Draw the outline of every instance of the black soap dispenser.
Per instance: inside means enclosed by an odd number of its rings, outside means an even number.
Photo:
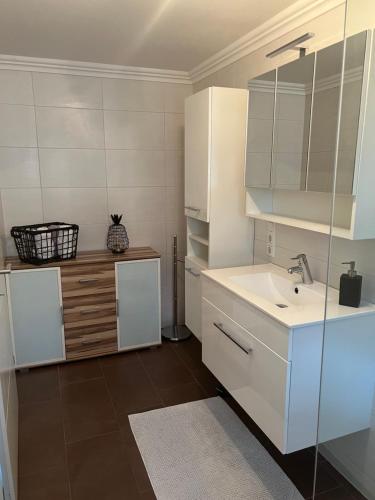
[[[340,281],[340,285],[339,304],[346,306],[354,307],[358,308],[360,306],[361,298],[362,280],[362,276],[358,275],[355,269],[355,261],[341,263],[350,265],[350,268],[348,272],[341,275]]]

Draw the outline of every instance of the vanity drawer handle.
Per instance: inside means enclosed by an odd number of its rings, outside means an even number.
[[[185,206],[184,208],[192,211],[199,212],[200,210],[200,209],[195,207],[189,206]]]
[[[94,309],[85,309],[80,311],[80,314],[83,315],[87,315],[96,313],[100,311],[100,309],[96,308],[92,308]]]
[[[251,353],[253,349],[251,348],[246,348],[239,343],[236,339],[234,339],[232,335],[227,332],[224,328],[222,323],[218,323],[214,322],[213,325],[220,331],[235,344],[243,351],[247,354],[249,354]]]
[[[82,284],[88,284],[95,283],[100,280],[98,279],[100,278],[88,278],[86,279],[79,279],[79,283]]]

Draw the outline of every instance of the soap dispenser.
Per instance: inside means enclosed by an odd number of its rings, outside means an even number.
[[[358,308],[360,306],[361,298],[362,280],[362,276],[358,275],[355,269],[355,261],[341,263],[351,266],[348,272],[341,275],[340,281],[340,285],[339,304],[346,306],[354,307]]]

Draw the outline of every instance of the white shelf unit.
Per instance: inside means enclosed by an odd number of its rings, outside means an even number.
[[[345,118],[350,114],[350,102],[346,103],[345,82],[350,82],[351,75],[355,73],[356,79],[361,81],[361,91],[358,121],[353,129],[351,137],[347,137],[348,130],[341,127],[339,139],[338,181],[337,192],[339,193],[343,175],[345,165],[340,163],[341,148],[348,144],[354,144],[353,183],[351,192],[344,194],[336,194],[334,205],[334,221],[332,233],[335,237],[352,240],[375,239],[375,198],[373,194],[373,187],[375,180],[375,171],[374,166],[375,160],[373,132],[375,121],[375,66],[374,31],[367,31],[354,37],[366,36],[365,42],[363,67],[355,68],[355,72],[350,67],[350,61],[347,57],[344,75],[343,111]],[[330,235],[330,221],[332,205],[332,193],[328,192],[288,190],[279,189],[275,186],[261,187],[248,187],[246,189],[246,214],[252,218],[304,229]],[[346,41],[347,47],[347,54],[351,54],[351,44],[356,43],[353,36]],[[335,85],[342,85],[339,74],[332,79]]]
[[[187,254],[185,268],[185,309],[186,323],[196,336],[200,338],[200,273],[203,269],[247,265],[251,263],[251,250],[252,224],[245,214],[245,195],[243,183],[245,169],[248,99],[248,90],[210,87],[187,98],[185,106],[185,214],[187,218]]]
[[[246,199],[246,214],[250,217],[255,219],[312,231],[329,235],[331,230],[330,225],[330,221],[332,206],[332,195],[325,193],[288,191],[286,190],[270,190],[255,188],[247,188]],[[355,239],[351,227],[353,217],[355,213],[355,198],[345,195],[336,195],[335,202],[335,224],[332,230],[332,234],[336,237],[347,239]],[[295,217],[296,213],[300,217]]]

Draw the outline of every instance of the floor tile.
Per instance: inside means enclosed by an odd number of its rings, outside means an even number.
[[[156,500],[156,497],[152,489],[151,491],[147,491],[141,494],[140,495],[140,499],[143,500]]]
[[[72,494],[72,500],[120,500],[118,499],[130,500],[139,498],[134,476],[128,463],[121,438],[118,432],[112,434],[91,439],[68,445],[68,456],[69,476]]]
[[[158,389],[165,389],[190,382],[192,378],[191,374],[184,363],[176,355],[173,349],[168,344],[154,351],[148,350],[140,351],[139,354],[141,361],[152,381]]]
[[[171,347],[176,353],[185,363],[192,370],[201,368],[202,364],[201,343],[193,336],[188,340],[175,343],[171,343]]]
[[[39,473],[19,478],[19,500],[69,500],[70,498],[67,472],[66,472],[65,468],[58,467],[60,468],[46,468]]]
[[[137,489],[139,493],[143,493],[152,490],[152,488],[145,466],[138,447],[134,441],[134,444],[125,445],[125,451],[127,459],[133,473],[137,485]]]
[[[17,373],[17,385],[20,405],[24,404],[40,402],[56,398],[60,395],[59,390],[58,371],[57,366],[47,366],[49,367],[34,368],[27,371],[22,371]]]
[[[166,406],[171,406],[181,404],[206,398],[206,395],[202,388],[194,381],[164,389],[160,389],[160,394],[165,405]]]
[[[315,500],[366,500],[364,496],[363,496],[353,488],[347,487],[340,487],[335,489],[319,494],[315,496]]]
[[[66,441],[69,442],[77,441],[112,432],[118,430],[118,428],[112,403],[104,379],[96,379],[67,385],[62,387],[62,403]]]
[[[76,361],[64,364],[59,366],[59,376],[61,385],[66,385],[72,383],[80,382],[97,378],[103,377],[103,375],[99,363],[98,359],[89,359],[91,360]]]
[[[28,405],[21,407],[20,416],[19,439],[19,475],[24,476],[38,472],[42,472],[45,468],[52,467],[61,468],[65,466],[65,453],[61,403],[59,399],[55,399],[39,403]]]
[[[122,413],[129,414],[156,408],[163,404],[161,399],[137,356],[128,356],[119,356],[117,360],[103,360],[102,367],[109,390],[112,399],[117,413]]]
[[[217,396],[217,388],[221,386],[219,382],[207,368],[201,363],[201,366],[192,370],[193,377],[205,391],[207,397],[212,397]]]

